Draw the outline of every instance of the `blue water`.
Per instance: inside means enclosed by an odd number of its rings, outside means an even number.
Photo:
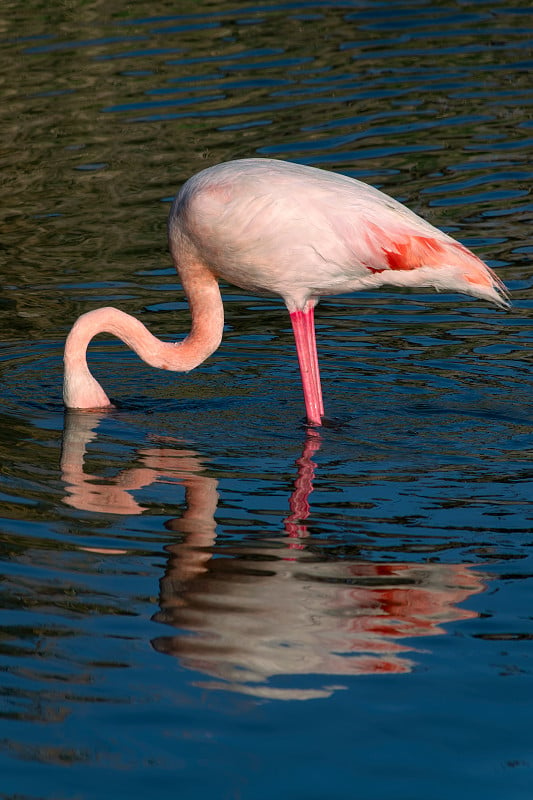
[[[100,6],[75,2],[47,8],[32,1],[8,5],[0,64],[6,87],[1,113],[3,131],[0,372],[2,380],[0,439],[1,647],[0,800],[137,800],[162,797],[268,800],[428,800],[530,800],[533,782],[533,526],[531,146],[531,10],[526,3],[337,2],[146,4]],[[282,304],[223,286],[227,328],[219,351],[187,376],[151,370],[115,340],[101,336],[90,345],[89,364],[117,405],[110,413],[64,413],[61,401],[62,349],[66,334],[79,313],[110,303],[133,314],[163,339],[180,338],[189,327],[188,306],[166,249],[165,221],[171,199],[186,177],[209,164],[246,155],[282,158],[338,171],[377,185],[473,249],[497,271],[511,291],[512,308],[506,312],[463,296],[388,289],[323,299],[316,312],[317,332],[328,426],[307,429],[289,318]]]

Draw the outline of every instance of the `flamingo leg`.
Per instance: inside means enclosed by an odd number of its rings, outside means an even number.
[[[314,306],[309,303],[304,310],[298,310],[290,313],[295,340],[302,382],[307,419],[310,424],[321,425],[321,419],[324,414],[319,368],[318,361],[314,323]]]

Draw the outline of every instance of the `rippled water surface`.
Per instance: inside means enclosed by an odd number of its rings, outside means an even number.
[[[0,526],[2,576],[0,786],[1,800],[134,800],[169,797],[233,800],[530,799],[533,785],[533,517],[531,189],[533,26],[530,3],[480,1],[227,3],[17,2],[6,0],[0,14],[2,103],[1,333]],[[111,413],[63,413],[61,398],[62,343],[76,316],[109,303],[133,314],[163,339],[179,338],[190,326],[187,303],[167,251],[165,227],[170,200],[189,174],[221,160],[264,155],[318,166],[366,180],[395,197],[473,249],[497,271],[511,291],[513,307],[506,312],[464,296],[389,289],[324,299],[316,311],[319,349],[329,426],[306,429],[290,323],[282,303],[223,286],[227,325],[218,352],[187,376],[152,370],[116,340],[102,335],[90,345],[90,366],[118,405]]]

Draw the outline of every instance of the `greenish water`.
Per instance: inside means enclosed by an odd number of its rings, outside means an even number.
[[[2,410],[0,416],[1,711],[0,800],[113,800],[171,796],[233,800],[372,800],[392,796],[400,800],[530,800],[533,775],[532,697],[533,516],[531,186],[531,11],[528,3],[217,3],[71,2],[46,4],[5,2],[0,13],[2,104],[0,363]],[[151,370],[117,341],[102,336],[91,344],[90,365],[118,407],[109,414],[64,414],[60,399],[63,339],[79,313],[110,303],[136,316],[162,339],[179,338],[190,326],[187,304],[167,251],[165,225],[170,202],[183,180],[206,165],[247,155],[289,159],[348,174],[376,185],[470,247],[494,268],[510,288],[513,305],[508,313],[458,295],[384,290],[324,299],[317,310],[318,342],[329,428],[307,431],[289,319],[282,305],[223,286],[227,328],[219,351],[188,376]]]

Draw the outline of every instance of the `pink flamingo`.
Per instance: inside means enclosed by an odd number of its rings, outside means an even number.
[[[104,331],[119,338],[151,366],[172,371],[190,371],[218,349],[222,338],[224,314],[218,282],[219,278],[258,295],[281,295],[288,309],[295,337],[308,423],[320,426],[324,412],[314,329],[314,309],[320,297],[383,286],[428,287],[465,293],[507,307],[507,291],[497,276],[469,250],[379,190],[347,176],[297,164],[267,159],[242,159],[209,167],[187,180],[171,206],[168,224],[170,250],[190,305],[192,320],[191,332],[179,343],[164,342],[153,336],[139,320],[112,307],[96,309],[79,317],[69,334],[65,346],[64,403],[69,408],[94,409],[113,405],[87,367],[86,349],[93,336]]]

